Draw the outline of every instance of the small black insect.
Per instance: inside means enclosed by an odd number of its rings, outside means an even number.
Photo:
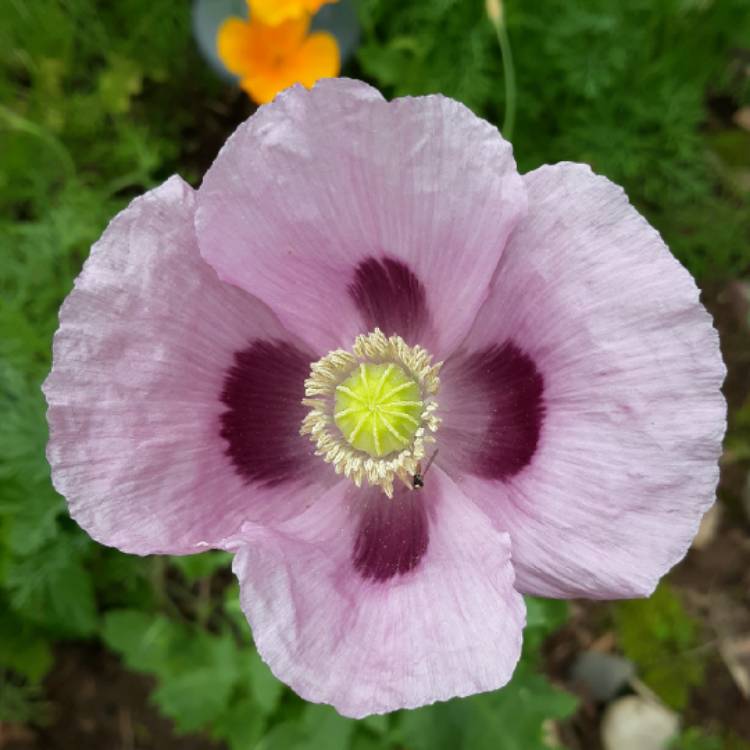
[[[438,452],[437,449],[430,458],[423,472],[421,466],[417,464],[417,471],[412,478],[412,489],[422,489],[425,485],[424,479]]]

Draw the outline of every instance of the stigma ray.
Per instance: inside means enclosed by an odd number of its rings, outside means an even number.
[[[335,350],[311,365],[310,376],[305,382],[305,397],[302,401],[310,410],[301,424],[300,433],[308,436],[315,445],[315,453],[358,486],[364,483],[380,487],[391,498],[396,477],[414,490],[418,485],[413,478],[421,476],[419,468],[427,446],[435,441],[434,435],[440,424],[435,396],[439,388],[439,373],[442,363],[433,364],[431,355],[420,346],[409,346],[398,336],[386,337],[378,328],[370,333],[357,337],[351,351]]]

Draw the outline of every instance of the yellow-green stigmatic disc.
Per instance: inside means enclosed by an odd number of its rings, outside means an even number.
[[[336,388],[334,419],[342,434],[353,447],[374,457],[381,457],[408,447],[421,423],[423,404],[419,385],[404,369],[395,364],[381,364],[361,363],[358,369]]]

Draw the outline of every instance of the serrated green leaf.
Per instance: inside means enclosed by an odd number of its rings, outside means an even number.
[[[159,709],[173,720],[179,731],[188,732],[211,727],[223,738],[239,742],[239,738],[253,735],[263,723],[262,718],[278,700],[278,694],[271,698],[268,694],[281,688],[274,681],[269,688],[258,693],[267,702],[261,706],[255,696],[256,684],[250,685],[257,657],[246,647],[240,647],[230,635],[212,635],[192,625],[177,623],[162,615],[134,610],[111,611],[105,616],[102,637],[107,645],[121,655],[127,667],[155,675],[159,684],[152,697]],[[248,726],[243,725],[243,711],[248,711]],[[253,691],[253,697],[247,692],[250,687]],[[261,681],[268,678],[261,674]]]
[[[10,551],[20,556],[32,554],[39,550],[60,532],[56,522],[64,508],[64,503],[47,481],[34,482],[28,476],[25,484],[16,479],[0,481],[0,515],[4,515],[8,525],[8,546]]]
[[[10,605],[14,611],[25,619],[65,636],[89,636],[97,629],[97,613],[90,573],[82,564],[81,545],[78,538],[67,534],[59,534],[52,542],[33,554],[15,557],[11,560],[7,576],[7,584]],[[82,538],[80,542],[87,544]]]
[[[400,714],[400,726],[394,734],[410,750],[548,750],[544,737],[543,725],[546,720],[566,718],[575,710],[577,703],[574,697],[554,687],[542,676],[521,665],[510,683],[500,690],[463,699],[459,699]]]
[[[178,730],[184,732],[195,731],[208,725],[226,712],[233,687],[237,679],[236,645],[230,638],[207,639],[206,665],[176,671],[168,676],[162,675],[161,683],[151,696],[163,713],[173,719]]]

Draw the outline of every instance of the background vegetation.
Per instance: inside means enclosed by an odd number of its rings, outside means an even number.
[[[689,750],[748,747],[747,723],[700,703],[706,691],[735,684],[722,673],[710,613],[715,607],[695,600],[707,588],[746,610],[748,554],[716,573],[700,550],[651,600],[599,607],[530,600],[524,659],[511,685],[503,691],[359,722],[342,719],[330,708],[305,704],[275,680],[254,651],[224,554],[212,553],[193,558],[136,558],[96,545],[71,521],[49,481],[44,404],[39,387],[50,366],[50,343],[59,307],[92,244],[117,210],[176,171],[196,185],[226,136],[253,109],[244,96],[216,78],[198,54],[191,36],[189,4],[172,0],[0,0],[0,747],[281,748],[452,750],[458,748],[524,750],[561,746],[594,747],[600,704],[570,691],[566,661],[602,636],[636,665],[640,679],[691,725],[676,742]],[[748,275],[750,271],[750,123],[750,14],[748,0],[506,0],[505,9],[518,75],[518,116],[513,143],[522,172],[549,161],[585,161],[623,186],[702,285],[718,317],[730,371],[728,395],[732,409],[722,492],[724,514],[718,531],[748,553],[747,472],[750,461],[750,403],[747,399]],[[501,122],[504,105],[501,57],[481,0],[360,0],[361,46],[346,73],[371,81],[389,96],[442,91],[495,122]]]

